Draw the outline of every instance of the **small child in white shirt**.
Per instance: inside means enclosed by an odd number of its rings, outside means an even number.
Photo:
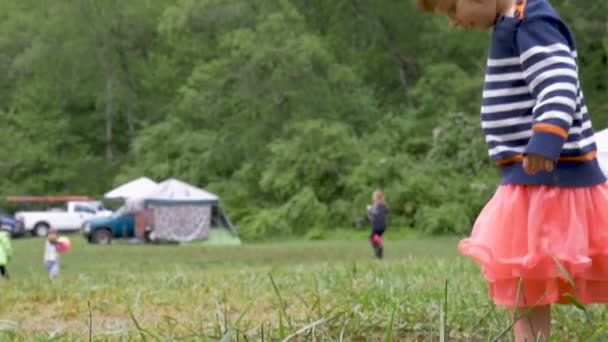
[[[51,280],[59,275],[59,266],[60,268],[59,259],[59,253],[57,249],[57,230],[51,229],[47,235],[47,239],[45,243],[44,260],[44,265],[47,272]]]

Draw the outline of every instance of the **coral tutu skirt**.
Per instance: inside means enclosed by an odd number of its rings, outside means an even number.
[[[489,295],[498,306],[520,306],[543,305],[554,303],[569,303],[568,294],[583,304],[598,303],[608,303],[608,183],[599,185],[583,188],[563,188],[535,185],[502,185],[484,208],[475,222],[471,236],[461,241],[458,248],[460,253],[470,257],[481,266],[484,277],[489,282]]]

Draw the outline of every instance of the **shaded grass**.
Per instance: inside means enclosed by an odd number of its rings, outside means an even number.
[[[0,308],[0,340],[24,340],[57,338],[61,340],[88,340],[91,333],[94,340],[178,340],[262,340],[275,340],[291,336],[297,339],[316,338],[330,340],[376,339],[409,340],[438,340],[443,329],[446,337],[459,340],[486,341],[496,336],[510,324],[512,317],[504,310],[494,307],[487,299],[486,286],[476,265],[456,254],[456,239],[443,239],[387,242],[384,261],[373,260],[370,246],[365,242],[299,242],[227,247],[114,245],[110,246],[89,246],[74,235],[74,247],[62,260],[62,273],[58,282],[48,283],[42,265],[43,240],[27,239],[14,241],[16,254],[10,268],[14,279],[0,285],[2,304]],[[555,307],[555,332],[558,339],[586,340],[605,327],[593,331],[587,323],[585,313],[573,307]],[[607,315],[604,306],[586,308],[598,319]]]

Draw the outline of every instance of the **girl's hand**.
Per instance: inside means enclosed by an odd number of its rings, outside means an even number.
[[[524,157],[523,161],[523,165],[524,171],[528,174],[533,175],[541,171],[553,172],[555,166],[554,162],[542,156],[538,155],[529,154]]]

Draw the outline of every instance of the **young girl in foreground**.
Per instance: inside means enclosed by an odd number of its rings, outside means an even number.
[[[608,302],[608,187],[596,159],[597,152],[591,123],[578,76],[577,55],[572,34],[547,0],[417,0],[423,10],[443,13],[449,16],[453,25],[464,28],[494,29],[487,65],[481,117],[491,159],[501,168],[503,177],[501,184],[476,221],[471,236],[459,243],[459,251],[481,265],[484,277],[489,282],[489,295],[497,305],[509,307],[521,313],[534,306],[528,317],[519,320],[514,328],[517,341],[549,340],[551,316],[550,304],[568,302],[568,293],[584,304]],[[558,267],[558,261],[575,281],[573,287]]]

